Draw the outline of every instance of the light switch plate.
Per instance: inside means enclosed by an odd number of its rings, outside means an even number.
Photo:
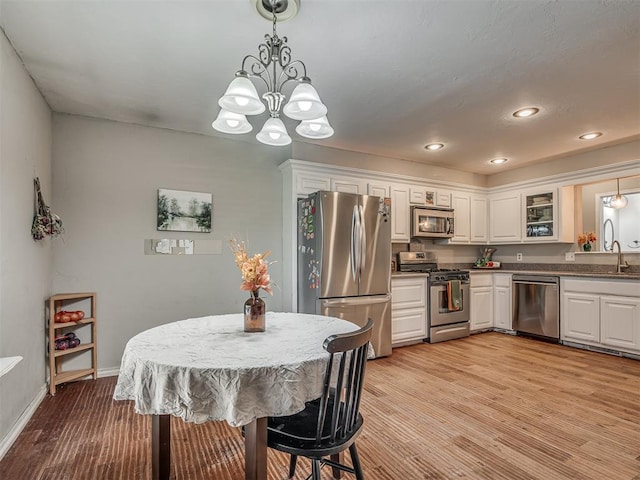
[[[575,261],[575,253],[573,252],[566,252],[565,255],[565,261]]]
[[[521,253],[517,253],[516,256],[516,261],[520,262],[523,261],[523,254]]]

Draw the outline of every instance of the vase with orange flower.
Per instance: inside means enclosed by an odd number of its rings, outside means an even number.
[[[592,249],[592,244],[597,240],[596,236],[594,232],[589,232],[587,233],[581,233],[578,237],[578,243],[584,252],[590,252]]]
[[[271,282],[268,272],[268,263],[264,260],[270,253],[270,251],[260,254],[248,255],[244,243],[233,238],[230,242],[230,247],[234,255],[234,260],[242,275],[243,281],[240,288],[250,292],[250,297],[244,304],[244,332],[264,332],[266,327],[266,305],[263,299],[259,297],[260,288],[272,295]]]

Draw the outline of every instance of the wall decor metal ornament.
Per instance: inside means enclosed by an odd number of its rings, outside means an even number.
[[[50,207],[46,205],[43,199],[39,178],[35,176],[34,181],[35,207],[35,213],[31,229],[31,233],[34,240],[42,240],[47,236],[56,237],[62,234],[64,230],[60,217],[51,211]]]
[[[212,218],[212,194],[208,193],[163,189],[158,189],[157,212],[157,230],[162,231],[179,231],[207,233],[211,232]]]

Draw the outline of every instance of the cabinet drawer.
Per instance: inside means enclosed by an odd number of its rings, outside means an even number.
[[[411,279],[392,279],[392,309],[394,310],[412,308],[423,308],[426,312],[426,279],[417,279],[413,278]]]
[[[512,276],[511,274],[494,274],[494,285],[497,287],[509,287],[511,286]]]
[[[425,205],[426,192],[426,188],[414,187],[410,187],[410,203],[416,205]]]
[[[426,309],[405,309],[407,310],[395,311],[392,314],[392,343],[396,344],[400,342],[405,342],[413,340],[420,340],[426,338],[427,332]]]
[[[480,287],[493,286],[493,274],[489,272],[479,272],[475,273],[473,271],[470,275],[470,288]]]

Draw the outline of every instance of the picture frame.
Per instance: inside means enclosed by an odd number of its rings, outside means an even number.
[[[212,224],[212,193],[187,191],[167,189],[158,189],[157,204],[157,231],[172,231],[206,233],[210,233]]]
[[[426,191],[425,194],[425,205],[430,206],[435,206],[436,204],[436,192],[434,191]]]

